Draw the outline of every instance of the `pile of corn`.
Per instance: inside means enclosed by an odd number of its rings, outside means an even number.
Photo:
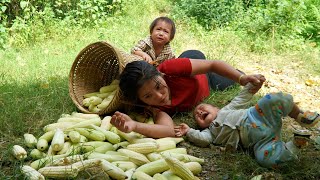
[[[197,175],[202,171],[202,165],[205,160],[188,154],[185,148],[177,148],[177,144],[184,140],[181,138],[164,138],[156,139],[144,137],[143,135],[134,132],[128,133],[124,133],[120,131],[110,123],[111,117],[107,116],[102,119],[97,114],[86,114],[73,112],[72,114],[65,114],[60,117],[56,123],[49,124],[43,128],[45,133],[41,136],[37,138],[31,134],[24,134],[24,147],[17,145],[13,146],[13,154],[19,161],[29,157],[33,160],[21,168],[21,172],[25,175],[27,179],[64,178],[74,178],[78,176],[80,172],[92,167],[101,168],[109,179],[136,179],[140,180],[157,179],[181,179],[185,180],[194,179],[198,179]],[[153,123],[153,118],[144,118],[132,112],[131,117],[136,120],[147,123]]]
[[[101,87],[98,92],[89,93],[84,95],[83,106],[87,107],[90,112],[97,113],[106,108],[107,108],[114,97],[116,93],[119,86],[119,80],[116,80],[116,79],[112,81],[110,85]]]

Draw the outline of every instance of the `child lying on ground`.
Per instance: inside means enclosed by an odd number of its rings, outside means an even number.
[[[183,123],[175,127],[176,136],[180,137],[186,135],[189,141],[199,146],[206,146],[211,143],[223,146],[228,150],[235,151],[240,143],[245,148],[253,149],[255,158],[260,165],[269,168],[275,168],[285,162],[296,159],[299,151],[299,146],[294,140],[286,143],[281,140],[282,117],[289,116],[294,119],[303,127],[313,127],[319,122],[320,118],[319,114],[315,112],[302,112],[299,108],[293,101],[293,97],[289,94],[280,92],[267,94],[257,102],[255,106],[247,108],[250,100],[255,92],[250,93],[250,89],[254,86],[248,83],[239,94],[226,106],[220,109],[210,104],[201,104],[196,107],[194,111],[194,115],[197,123],[201,128],[207,128],[202,131],[196,130]]]

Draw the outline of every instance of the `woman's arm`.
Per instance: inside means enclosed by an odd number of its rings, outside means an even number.
[[[148,137],[156,138],[167,137],[173,137],[175,136],[174,129],[174,125],[171,117],[166,113],[162,111],[159,112],[154,115],[154,120],[155,124],[151,124],[141,123],[133,120],[127,115],[123,113],[119,112],[114,112],[116,113],[112,116],[111,123],[115,126],[120,130],[127,133],[133,131],[139,133]]]
[[[192,70],[191,74],[193,75],[198,74],[204,74],[209,72],[213,72],[237,82],[242,85],[246,85],[249,82],[257,86],[261,85],[264,82],[262,82],[254,75],[244,75],[240,72],[230,65],[223,61],[215,60],[206,60],[190,59]]]

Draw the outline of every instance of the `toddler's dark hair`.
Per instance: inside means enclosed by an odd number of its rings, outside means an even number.
[[[125,98],[130,101],[134,103],[140,102],[139,101],[137,93],[144,83],[149,80],[161,75],[161,74],[154,66],[150,64],[145,61],[134,61],[132,62],[127,64],[124,69],[120,76],[120,81],[119,86]]]
[[[176,30],[175,24],[170,18],[166,17],[159,17],[157,18],[151,23],[150,28],[150,34],[151,34],[154,28],[159,21],[163,21],[171,25],[172,29],[171,30],[170,40],[172,40],[174,38]]]

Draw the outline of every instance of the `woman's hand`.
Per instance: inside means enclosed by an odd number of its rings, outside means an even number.
[[[190,128],[187,124],[183,123],[182,123],[179,125],[174,127],[175,135],[177,137],[181,137],[187,134],[187,133],[190,129]]]
[[[123,113],[116,111],[112,117],[111,120],[111,124],[115,126],[118,129],[123,132],[127,133],[131,132],[135,130],[137,124],[136,124],[137,122],[133,120],[127,115]]]
[[[260,74],[256,74],[252,75],[245,75],[241,76],[240,80],[239,78],[239,83],[244,86],[245,85],[250,82],[250,84],[251,82],[253,86],[254,87],[249,90],[251,94],[252,93],[255,94],[262,86],[265,81],[266,80],[264,76]]]

